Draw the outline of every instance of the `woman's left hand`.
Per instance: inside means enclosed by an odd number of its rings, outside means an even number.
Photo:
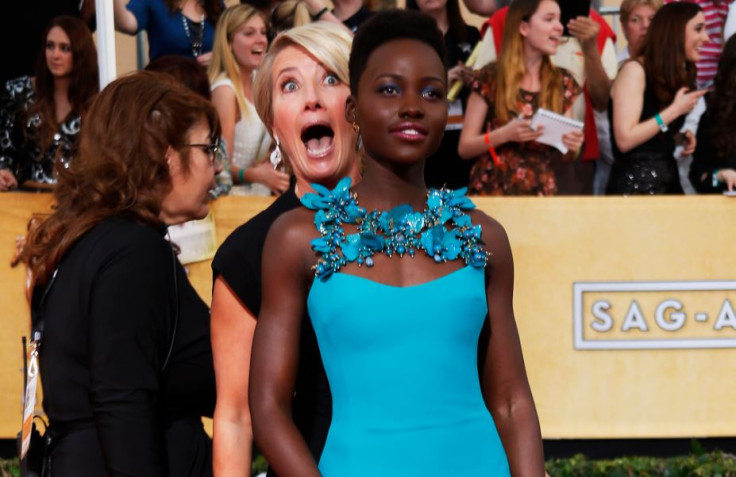
[[[201,66],[207,67],[210,65],[212,57],[212,52],[208,52],[200,55],[196,57],[196,59]]]
[[[460,62],[459,61],[457,65],[448,70],[448,84],[450,85],[454,84],[455,81],[460,80],[466,85],[468,85],[472,78],[472,70]]]
[[[584,132],[581,130],[577,130],[575,131],[571,131],[562,135],[562,141],[565,146],[571,151],[575,152],[579,151],[582,145],[584,138]]]
[[[683,143],[683,147],[682,156],[686,156],[691,155],[695,152],[696,146],[696,140],[695,136],[692,131],[686,130],[684,133]]]

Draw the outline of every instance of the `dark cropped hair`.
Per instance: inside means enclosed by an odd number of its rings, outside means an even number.
[[[355,35],[349,61],[349,70],[351,93],[357,95],[359,79],[365,70],[369,57],[377,48],[390,41],[402,39],[412,39],[426,44],[436,51],[441,60],[446,72],[447,68],[446,49],[443,36],[434,19],[428,15],[417,11],[392,9],[375,13],[364,23],[359,28]]]
[[[150,61],[144,70],[166,73],[170,75],[196,93],[209,100],[211,99],[210,85],[206,69],[195,59],[178,55],[164,55]]]
[[[683,87],[694,88],[697,70],[695,64],[687,59],[685,55],[685,36],[687,23],[703,10],[696,3],[682,2],[675,2],[664,6],[656,13],[648,29],[642,49],[642,61],[648,83],[652,85],[655,95],[661,106],[667,105],[672,102],[678,90]]]
[[[167,156],[169,146],[179,151],[184,175],[190,172],[188,137],[192,128],[203,121],[209,126],[212,139],[220,136],[217,112],[209,101],[194,93],[167,74],[142,71],[113,81],[94,100],[80,134],[80,148],[69,168],[59,168],[58,181],[54,191],[56,201],[53,214],[39,218],[38,224],[30,229],[23,258],[30,266],[35,284],[43,285],[66,253],[82,235],[107,217],[124,216],[143,224],[158,226],[162,201],[172,186]]]
[[[709,98],[708,105],[708,111],[712,119],[712,139],[716,154],[720,157],[731,157],[736,156],[736,136],[733,132],[736,128],[736,35],[729,38],[725,45],[720,58],[717,72],[714,82],[714,89]]]
[[[80,19],[70,16],[57,16],[51,20],[44,31],[42,38],[42,46],[37,61],[35,72],[35,103],[28,108],[27,116],[31,117],[36,114],[40,114],[43,125],[57,125],[55,110],[54,91],[54,77],[48,67],[46,59],[46,43],[50,30],[58,26],[69,38],[72,55],[72,69],[69,82],[68,97],[72,110],[84,116],[92,101],[99,90],[99,76],[97,52],[91,32],[85,23]],[[57,128],[50,126],[41,128],[41,137],[35,138],[42,150],[48,148],[52,142]]]
[[[451,33],[458,42],[462,43],[467,41],[467,26],[462,16],[459,4],[459,0],[447,0],[445,7],[448,23],[448,33]],[[406,0],[406,7],[408,10],[421,11],[416,1],[417,0]]]

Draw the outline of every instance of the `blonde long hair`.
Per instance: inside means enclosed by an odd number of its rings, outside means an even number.
[[[223,78],[229,78],[233,84],[236,94],[236,98],[242,117],[246,117],[248,113],[247,100],[243,89],[240,68],[235,58],[231,45],[235,31],[255,16],[261,16],[265,25],[267,21],[259,11],[247,4],[238,4],[228,8],[221,14],[217,23],[212,53],[212,60],[208,70],[208,77],[211,84]]]
[[[498,61],[498,76],[495,103],[495,115],[502,123],[506,123],[512,118],[510,113],[517,108],[517,99],[523,77],[527,71],[524,59],[524,39],[520,32],[521,22],[528,22],[543,0],[514,0],[509,7],[505,21],[502,40],[501,51]],[[553,66],[550,57],[546,55],[543,58],[540,74],[541,89],[539,96],[539,106],[562,114],[563,103],[562,72]]]

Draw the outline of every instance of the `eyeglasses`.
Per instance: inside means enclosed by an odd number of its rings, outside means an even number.
[[[209,144],[202,144],[198,143],[188,144],[184,144],[183,147],[192,147],[199,148],[209,156],[211,162],[214,163],[215,160],[220,150],[221,146],[219,141]]]

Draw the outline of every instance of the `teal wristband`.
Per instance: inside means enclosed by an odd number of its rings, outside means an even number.
[[[668,131],[668,127],[664,122],[660,114],[658,113],[656,114],[655,114],[654,118],[658,125],[660,129],[663,133]]]
[[[718,173],[721,169],[717,169],[713,171],[712,176],[712,186],[713,188],[717,188],[720,186],[721,182],[718,178]]]
[[[242,184],[245,182],[244,179],[244,173],[245,169],[244,168],[240,168],[237,175],[238,179],[238,181],[241,185]]]

